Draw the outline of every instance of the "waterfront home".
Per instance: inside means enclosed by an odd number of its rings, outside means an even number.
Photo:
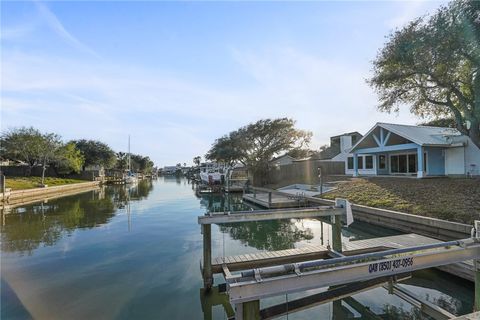
[[[163,174],[166,175],[172,175],[176,173],[177,171],[177,166],[164,166],[163,170],[162,171]]]
[[[330,138],[330,146],[324,150],[319,153],[318,160],[342,161],[341,162],[347,161],[346,160],[350,150],[356,142],[360,140],[362,137],[361,133],[355,131],[355,132],[344,133]]]
[[[369,130],[363,137],[354,144],[346,155],[346,151],[330,160],[335,161],[345,161],[345,173],[355,176],[364,175],[408,175],[420,178],[434,176],[476,176],[480,174],[480,150],[471,140],[468,136],[461,134],[458,130],[450,128],[382,123],[378,123]]]
[[[270,161],[271,164],[275,166],[282,166],[292,164],[296,159],[287,154],[284,154],[284,155],[274,158]]]

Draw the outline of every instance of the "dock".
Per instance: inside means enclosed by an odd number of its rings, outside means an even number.
[[[309,245],[299,248],[276,251],[270,251],[222,257],[213,258],[212,269],[213,273],[223,273],[225,265],[230,271],[236,271],[251,268],[265,267],[275,265],[292,262],[299,262],[311,260],[322,259],[328,257],[328,251],[327,247],[323,246]]]
[[[198,217],[203,236],[203,264],[201,268],[205,293],[212,290],[214,272],[223,275],[226,282],[221,292],[227,292],[231,304],[235,306],[235,319],[269,319],[330,301],[334,302],[344,296],[356,303],[350,297],[355,294],[379,286],[387,288],[389,294],[394,294],[419,308],[421,312],[439,320],[455,318],[452,314],[402,287],[398,286],[398,282],[409,277],[412,272],[433,267],[475,281],[475,309],[480,310],[480,271],[473,267],[473,260],[480,265],[480,221],[475,221],[470,238],[445,242],[415,233],[354,241],[342,243],[341,232],[341,216],[346,216],[347,225],[353,222],[350,203],[343,199],[336,199],[334,206],[302,208],[276,209],[237,212],[211,213]],[[211,224],[236,223],[306,217],[312,218],[329,217],[332,228],[332,246],[307,245],[299,248],[268,252],[260,252],[213,258],[211,254]],[[328,288],[327,291],[261,309],[260,300],[269,297],[310,290],[318,288]],[[274,192],[268,192],[268,203],[272,205]]]
[[[253,203],[264,208],[271,209],[293,208],[298,207],[305,207],[308,203],[305,193],[299,192],[298,194],[294,194],[285,192],[263,188],[255,187],[250,187],[244,191],[243,196],[243,200],[248,202]]]

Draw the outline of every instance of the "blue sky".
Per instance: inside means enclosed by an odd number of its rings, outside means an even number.
[[[418,16],[434,12],[442,3],[431,1],[385,2],[228,2],[71,2],[9,2],[1,1],[1,130],[19,126],[34,126],[44,131],[60,133],[65,140],[83,138],[103,140],[117,151],[126,150],[128,134],[132,141],[132,152],[148,155],[160,166],[184,162],[190,163],[195,155],[204,155],[215,138],[250,122],[267,117],[290,117],[297,120],[297,127],[314,132],[312,147],[316,148],[328,142],[330,136],[351,131],[365,132],[377,121],[411,124],[419,122],[404,107],[398,115],[376,112],[377,96],[364,80],[371,75],[371,62],[391,31]]]

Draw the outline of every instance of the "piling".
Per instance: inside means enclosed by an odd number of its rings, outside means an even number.
[[[341,252],[342,250],[341,229],[341,221],[340,217],[336,216],[332,216],[331,218],[332,224],[332,247],[334,251]]]
[[[333,250],[338,252],[342,252],[342,239],[341,237],[342,225],[340,216],[331,215],[332,229],[332,244]],[[335,206],[344,208],[345,211],[346,209],[346,200],[342,199],[336,199],[335,202]]]
[[[0,171],[0,191],[1,193],[5,193],[6,189],[5,182],[5,177]]]
[[[260,301],[258,300],[253,300],[255,301],[244,302],[242,307],[243,315],[242,319],[245,320],[260,320]]]
[[[474,268],[475,276],[474,274],[475,284],[475,290],[474,307],[474,311],[480,311],[480,259],[476,259],[475,261],[474,259]],[[474,226],[475,237],[478,239],[480,236],[480,221],[475,221]]]
[[[203,273],[204,287],[206,291],[210,290],[213,284],[212,268],[211,255],[211,224],[202,225],[203,231]]]

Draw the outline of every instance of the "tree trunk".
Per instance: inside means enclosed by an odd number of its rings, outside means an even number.
[[[41,183],[43,187],[44,185],[45,174],[46,168],[46,160],[44,160],[42,168],[42,176]]]
[[[474,85],[474,94],[473,115],[472,119],[468,119],[471,121],[471,126],[469,132],[469,136],[476,145],[476,146],[480,148],[480,71],[477,70],[473,83]]]
[[[471,126],[469,132],[469,136],[476,146],[480,148],[480,121],[476,119],[471,119]]]

